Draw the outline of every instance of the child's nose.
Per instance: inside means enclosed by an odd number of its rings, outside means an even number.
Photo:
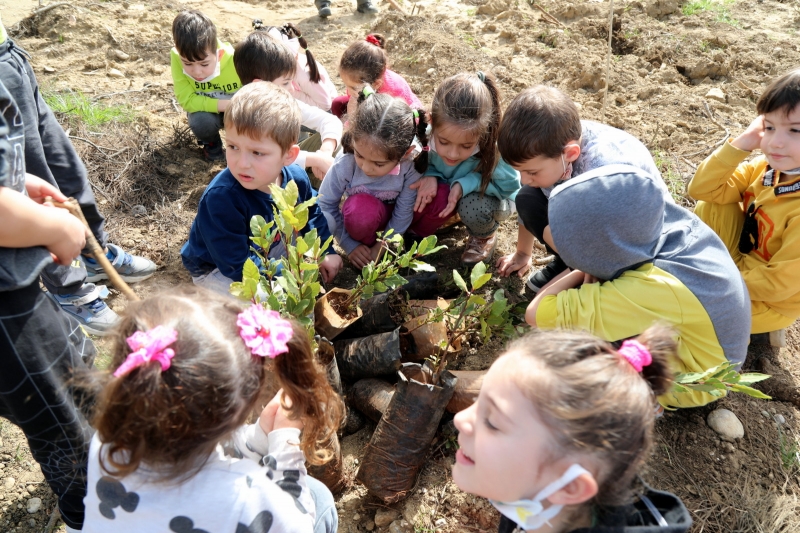
[[[470,434],[472,431],[476,409],[476,403],[471,406],[457,413],[454,418],[454,424],[459,433]]]

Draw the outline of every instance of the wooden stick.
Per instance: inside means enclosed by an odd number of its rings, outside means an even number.
[[[551,255],[549,256],[544,257],[540,258],[537,258],[533,260],[533,264],[537,265],[539,266],[548,264],[554,260],[555,256]]]
[[[56,201],[51,197],[46,197],[45,201],[51,203],[56,207],[66,209],[74,216],[83,222],[86,232],[86,243],[90,253],[106,272],[112,285],[125,295],[128,300],[139,302],[140,298],[120,276],[111,264],[103,250],[95,238],[76,200],[70,198],[64,203]]]
[[[608,39],[608,49],[607,53],[605,74],[606,82],[605,93],[603,97],[602,112],[602,116],[605,117],[606,115],[607,100],[610,89],[611,60],[612,52],[613,21],[613,0],[610,0],[609,14]]]
[[[403,15],[408,16],[407,14],[400,6],[396,1],[397,0],[387,0],[390,5],[395,9],[402,13]]]
[[[559,26],[562,28],[566,28],[567,27],[552,15],[545,10],[544,8],[533,2],[530,4],[537,9],[545,15],[545,16],[550,22]]]
[[[33,12],[34,16],[40,15],[57,7],[66,6],[74,7],[68,2],[57,2],[38,9]]]

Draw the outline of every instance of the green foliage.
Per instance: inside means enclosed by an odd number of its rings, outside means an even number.
[[[734,392],[743,393],[755,398],[764,399],[771,399],[771,397],[749,386],[755,383],[769,378],[769,375],[758,373],[745,373],[741,374],[735,369],[736,365],[728,361],[703,372],[681,373],[675,377],[672,394],[687,393],[693,391],[705,392],[715,397],[722,397],[728,392]]]
[[[72,121],[78,121],[89,127],[98,127],[113,122],[132,122],[136,116],[135,112],[132,108],[122,105],[109,105],[96,101],[91,100],[88,96],[78,91],[68,90],[56,92],[44,92],[43,96],[46,102],[55,113],[65,115]]]
[[[657,167],[660,171],[670,193],[677,204],[688,208],[692,208],[694,204],[693,200],[685,194],[686,188],[686,184],[675,162],[671,160],[668,154],[659,150],[655,150],[652,154]]]
[[[686,16],[694,15],[706,11],[714,13],[716,21],[726,23],[737,27],[740,25],[739,21],[733,18],[730,13],[729,6],[733,4],[736,0],[693,0],[684,4],[681,8],[682,13]]]
[[[301,237],[300,232],[307,224],[309,215],[308,211],[317,201],[316,196],[297,205],[298,189],[294,181],[289,181],[284,189],[275,183],[269,189],[276,206],[273,212],[274,220],[268,222],[260,215],[253,216],[250,223],[253,245],[252,250],[260,260],[261,268],[250,258],[244,264],[242,281],[232,283],[230,291],[235,296],[244,300],[261,301],[267,308],[296,319],[305,326],[313,337],[313,312],[316,299],[322,289],[319,280],[319,266],[332,241],[330,236],[323,244],[314,228]],[[286,254],[278,260],[268,260],[265,255],[277,235],[286,247]]]
[[[796,440],[782,431],[782,426],[778,423],[779,447],[779,451],[781,460],[784,470],[791,472],[800,467],[800,448],[799,448]]]

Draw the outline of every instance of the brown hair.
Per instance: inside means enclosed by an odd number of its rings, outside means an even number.
[[[761,115],[775,111],[780,109],[784,109],[786,115],[790,114],[800,102],[800,69],[796,69],[774,80],[765,90],[757,102],[756,107],[758,114]]]
[[[498,140],[498,148],[505,161],[513,165],[518,165],[539,155],[548,158],[560,158],[567,143],[580,140],[582,133],[580,117],[577,107],[567,95],[556,88],[540,85],[523,90],[511,102],[507,108],[499,129]]]
[[[501,94],[494,78],[490,75],[480,72],[476,74],[461,73],[447,79],[436,89],[431,108],[431,120],[433,128],[444,123],[449,123],[476,134],[479,139],[479,153],[480,161],[475,170],[481,174],[481,185],[480,190],[483,194],[490,183],[497,163],[497,137],[502,115],[500,104]]]
[[[243,85],[251,84],[255,79],[271,82],[283,76],[294,76],[297,68],[297,63],[292,52],[287,46],[264,31],[254,31],[234,47],[233,61],[237,74]]]
[[[388,58],[384,49],[385,39],[381,34],[369,34],[365,40],[360,40],[353,43],[343,52],[339,64],[339,72],[344,71],[357,78],[363,83],[372,84],[383,77],[388,64]]]
[[[161,324],[177,330],[177,339],[170,347],[176,352],[167,371],[154,361],[117,378],[109,372],[95,378],[94,385],[100,387],[92,421],[109,453],[101,464],[104,471],[115,476],[129,475],[144,461],[165,480],[184,480],[197,473],[216,446],[244,423],[255,407],[269,370],[271,359],[253,356],[238,334],[237,316],[248,304],[199,287],[185,286],[174,291],[129,304],[113,338],[110,370],[118,368],[131,352],[125,340],[136,331],[147,331]],[[289,417],[303,419],[304,425],[300,446],[311,464],[320,464],[332,458],[332,451],[322,448],[342,421],[343,403],[328,383],[324,372],[314,360],[308,333],[293,321],[294,337],[288,342],[289,352],[277,356],[273,365],[280,384],[293,403]]]
[[[399,161],[411,145],[416,136],[423,148],[428,146],[426,113],[423,109],[414,110],[403,100],[384,93],[370,93],[366,96],[363,90],[358,99],[358,107],[349,119],[349,127],[342,137],[342,148],[345,153],[354,153],[353,141],[367,138],[376,147],[384,151],[388,160]],[[424,173],[428,163],[428,152],[423,150],[414,160],[414,166],[418,173]]]
[[[214,23],[204,14],[196,10],[188,10],[178,14],[173,21],[172,30],[175,47],[181,57],[188,61],[201,61],[209,54],[216,53],[218,47],[217,32]]]
[[[321,79],[317,63],[308,47],[308,43],[296,26],[290,22],[288,22],[279,30],[290,39],[297,38],[300,46],[304,51],[309,69],[309,77],[311,82],[318,84]]]
[[[266,82],[260,82],[247,85],[234,94],[229,106],[224,115],[224,124],[226,129],[233,128],[240,134],[245,135],[255,140],[269,138],[276,142],[285,154],[298,141],[301,124],[301,116],[299,108],[294,98],[284,89],[272,83]]]
[[[513,342],[504,357],[522,358],[531,368],[517,373],[514,378],[526,397],[530,399],[544,424],[550,427],[559,455],[590,454],[601,469],[598,479],[598,491],[593,503],[602,506],[628,503],[633,480],[650,452],[655,417],[656,397],[670,391],[673,376],[669,362],[676,354],[677,346],[673,330],[663,326],[653,326],[636,338],[650,351],[653,360],[640,374],[608,343],[588,333],[563,331],[533,332]]]

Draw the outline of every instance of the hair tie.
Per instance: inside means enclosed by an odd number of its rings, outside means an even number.
[[[421,151],[424,152],[429,152],[430,150],[430,146],[429,146],[425,145],[427,146],[422,147]]]
[[[264,357],[274,358],[278,355],[288,352],[287,342],[293,337],[293,329],[290,322],[282,318],[278,312],[266,309],[260,304],[254,304],[237,315],[237,325],[242,339],[253,355]]]
[[[365,99],[370,96],[376,93],[370,84],[366,84],[361,90],[360,93],[364,98]]]
[[[486,81],[486,75],[481,71],[477,71],[476,75],[482,83],[485,83]]]
[[[373,34],[370,34],[366,36],[365,40],[369,43],[380,48],[381,47],[381,43],[380,42]]]
[[[641,343],[635,340],[625,340],[622,344],[618,352],[624,359],[630,363],[637,372],[641,372],[644,367],[649,366],[652,362],[652,356],[648,349]]]
[[[145,332],[141,331],[136,331],[125,340],[132,351],[114,373],[114,377],[120,377],[125,375],[136,368],[152,361],[160,362],[162,372],[170,368],[171,360],[174,356],[174,350],[168,347],[177,340],[177,331],[173,328],[160,325]]]
[[[413,108],[412,113],[414,118],[414,122],[415,126],[418,126],[419,122],[419,114],[418,110],[414,109]]]

